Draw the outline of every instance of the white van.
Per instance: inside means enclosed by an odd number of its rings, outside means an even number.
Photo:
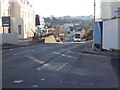
[[[74,36],[73,41],[76,42],[80,42],[81,40],[80,35],[81,34],[78,33],[74,34]]]

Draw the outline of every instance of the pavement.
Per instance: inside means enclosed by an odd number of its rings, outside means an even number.
[[[10,49],[22,47],[26,47],[34,45],[43,43],[43,40],[39,41],[36,41],[36,42],[31,39],[33,38],[29,38],[25,39],[21,39],[19,40],[19,44],[6,44],[0,45],[0,50]]]
[[[82,53],[90,54],[99,55],[103,55],[113,57],[119,57],[119,55],[120,55],[118,51],[107,51],[93,50],[92,47],[92,41],[89,41],[85,43],[80,46],[77,47],[70,51],[73,51],[71,52]],[[81,48],[82,48],[82,49],[81,50]]]
[[[16,48],[23,47],[27,47],[32,45],[41,44],[47,43],[45,44],[52,43],[57,43],[53,35],[46,37],[45,40],[33,41],[32,38],[22,39],[19,40],[19,44],[6,44],[0,45],[0,50],[3,49],[1,50],[8,49]],[[60,43],[60,42],[59,41],[59,43]]]

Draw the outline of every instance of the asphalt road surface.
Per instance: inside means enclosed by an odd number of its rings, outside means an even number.
[[[79,43],[66,43],[64,44],[43,44],[26,47],[11,49],[7,50],[3,50],[2,61],[2,72],[3,77],[2,78],[2,82],[3,88],[117,88],[118,86],[118,78],[117,67],[112,58],[105,56],[101,56],[85,54],[81,54],[70,51],[71,50],[79,45],[83,45]]]

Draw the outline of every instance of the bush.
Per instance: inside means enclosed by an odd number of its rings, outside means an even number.
[[[91,29],[89,30],[88,30],[86,34],[81,37],[81,39],[86,39],[86,41],[91,40],[93,40],[93,30]]]

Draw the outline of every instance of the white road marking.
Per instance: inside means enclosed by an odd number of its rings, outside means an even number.
[[[63,81],[60,81],[61,84]]]
[[[39,86],[37,85],[33,85],[34,88],[37,88]]]
[[[91,87],[93,84],[94,83],[90,83]]]
[[[13,82],[13,83],[18,84],[22,83],[24,81],[22,80],[16,80],[14,81]]]
[[[37,70],[41,70],[41,68],[37,68]]]
[[[47,66],[43,66],[38,68],[37,69],[37,70],[41,70]]]
[[[59,68],[62,69],[62,67]]]
[[[58,71],[67,65],[69,63],[66,63],[64,64],[55,70],[57,70]]]
[[[41,60],[34,58],[36,57],[28,56],[29,55],[25,56],[36,62],[40,64],[44,64],[45,63]]]
[[[14,54],[15,56],[18,55],[27,53],[35,51],[33,50],[34,49],[30,50],[18,53]]]
[[[76,84],[75,80],[73,83]]]
[[[41,79],[41,81],[45,81],[45,79]]]
[[[61,55],[61,53],[57,52],[52,52],[55,54]]]
[[[37,68],[37,70],[41,70],[48,66],[49,66],[49,62],[48,64],[44,64],[44,66]]]
[[[56,54],[66,57],[76,59],[76,57],[68,55],[65,55],[68,53],[62,54],[58,52],[54,52],[52,53]],[[51,62],[52,62],[52,61],[51,60]]]
[[[45,68],[43,67],[45,66],[41,67],[41,69]]]
[[[60,69],[57,69],[58,72]]]
[[[62,54],[62,56],[71,58],[76,59],[76,57],[64,54]]]
[[[44,67],[49,66],[49,63],[45,64],[44,63]]]

